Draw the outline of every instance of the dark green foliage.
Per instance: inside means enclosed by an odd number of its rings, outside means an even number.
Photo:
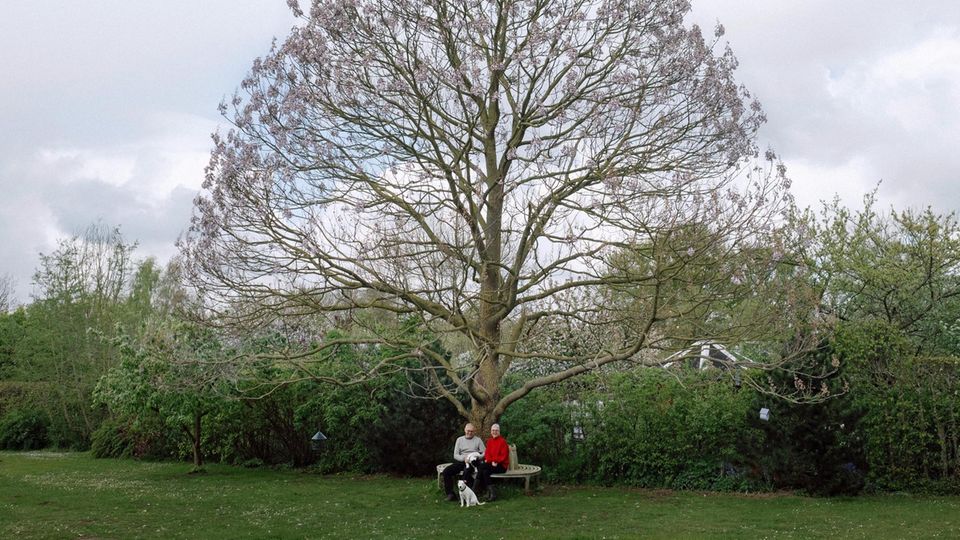
[[[381,399],[382,413],[372,430],[368,432],[367,442],[373,450],[373,458],[379,471],[402,475],[419,476],[432,474],[436,464],[449,461],[456,435],[462,434],[461,428],[463,421],[445,401],[413,397],[396,387],[406,383],[399,377],[394,383],[394,389],[384,393]]]
[[[646,487],[663,487],[683,489],[744,489],[751,486],[745,476],[731,477],[729,473],[741,466],[737,445],[756,439],[756,433],[745,420],[752,402],[749,392],[739,393],[728,380],[714,382],[706,379],[710,375],[697,373],[683,377],[686,387],[673,374],[657,369],[648,369],[615,378],[611,381],[610,398],[599,411],[596,433],[589,434],[583,450],[593,456],[593,477],[605,483],[618,483]]]
[[[396,390],[406,380],[399,376],[372,384],[338,387],[307,381],[284,386],[262,398],[233,400],[207,418],[207,438],[204,443],[212,458],[238,464],[253,462],[268,464],[314,465],[323,472],[355,472],[362,473],[385,472],[407,475],[428,475],[436,463],[448,461],[453,442],[451,436],[462,422],[444,402],[415,398]],[[328,437],[319,452],[311,448],[310,439],[319,430]]]
[[[297,411],[304,403],[312,398],[314,383],[305,381],[282,387],[259,399],[245,399],[237,398],[228,400],[206,417],[206,429],[204,443],[211,459],[237,464],[256,463],[271,465],[288,464],[296,466],[305,466],[314,463],[315,459],[309,445],[309,438],[314,432],[297,418]]]
[[[94,433],[91,440],[91,453],[98,458],[135,458],[156,460],[176,456],[178,452],[175,442],[180,436],[174,433],[158,418],[143,415],[138,423],[128,419],[107,419]]]
[[[364,385],[347,387],[317,386],[313,397],[299,408],[298,414],[304,423],[313,422],[316,430],[322,431],[328,438],[317,458],[316,468],[325,472],[375,472],[378,468],[374,448],[370,446],[370,433],[375,431],[381,417],[386,412],[382,402],[383,397],[378,388]],[[311,431],[305,438],[312,436],[315,431]],[[382,442],[391,445],[395,440]]]
[[[415,397],[409,391],[409,380],[401,373],[354,385],[338,386],[308,380],[283,384],[291,378],[289,373],[268,362],[251,368],[256,370],[251,379],[257,382],[212,405],[204,418],[203,446],[210,459],[234,463],[289,464],[295,466],[314,465],[323,472],[385,472],[408,475],[430,474],[436,462],[448,460],[454,435],[462,422],[446,402]],[[344,345],[333,352],[336,361],[318,367],[320,374],[334,374],[340,371],[356,370],[359,363],[393,355],[392,351],[375,348],[361,349]],[[328,437],[320,451],[311,449],[310,439],[318,429]],[[141,407],[131,408],[141,420],[151,412]],[[334,340],[338,334],[328,336]]]
[[[520,460],[524,463],[530,463],[542,466],[544,480],[554,482],[577,482],[586,480],[587,467],[582,458],[584,452],[578,452],[578,441],[573,438],[574,427],[590,422],[589,409],[578,401],[594,393],[587,390],[597,379],[589,377],[581,380],[539,389],[512,405],[501,419],[509,441],[517,446]]]
[[[577,392],[564,400],[543,396],[526,400],[502,420],[521,449],[523,462],[533,462],[556,468],[551,474],[558,481],[579,481],[661,488],[735,490],[756,488],[744,469],[738,446],[758,439],[759,433],[746,419],[752,404],[752,392],[738,391],[728,379],[711,380],[718,372],[710,374],[688,373],[676,374],[659,369],[642,369],[608,378],[601,390]],[[585,436],[581,442],[573,439],[573,425],[581,427]],[[537,403],[538,398],[550,403]]]
[[[0,417],[11,411],[22,409],[42,409],[43,405],[43,397],[48,385],[45,383],[41,383],[14,381],[0,381]]]
[[[109,419],[100,425],[98,429],[93,433],[91,440],[91,453],[98,458],[126,458],[135,456],[136,440],[131,433],[132,422],[124,420]]]
[[[781,489],[798,489],[808,494],[825,496],[857,493],[864,487],[865,465],[863,454],[864,441],[858,428],[858,422],[863,413],[855,406],[844,392],[847,384],[846,373],[832,346],[823,342],[814,352],[792,362],[790,371],[775,371],[766,375],[769,384],[776,388],[791,387],[825,398],[817,401],[796,403],[761,393],[756,393],[746,421],[763,434],[753,445],[741,445],[742,454],[750,461],[752,473],[771,485]],[[761,420],[758,413],[761,408],[769,409],[769,421]]]
[[[857,429],[858,413],[849,409],[849,400],[837,399],[815,404],[795,404],[759,395],[748,421],[763,432],[758,446],[744,448],[744,455],[753,459],[754,473],[779,489],[799,489],[811,495],[848,495],[858,493],[864,486],[866,465],[863,455],[863,440]],[[770,409],[770,421],[760,421],[758,414],[752,414],[762,406]]]
[[[317,457],[318,469],[325,471],[385,472],[407,475],[431,475],[437,463],[448,461],[454,440],[463,422],[447,403],[417,396],[414,389],[424,384],[400,371],[363,384],[341,387],[314,385],[312,399],[302,402],[295,415],[301,424],[310,428],[308,438],[316,430],[322,431],[328,438]],[[335,369],[350,371],[367,362],[376,362],[397,356],[398,352],[387,347],[341,348]],[[430,335],[419,335],[423,330],[416,319],[404,320],[400,332],[418,334],[418,340],[430,343]],[[436,354],[446,354],[439,343],[433,342],[430,347]],[[337,338],[335,333],[328,338]]]
[[[861,425],[867,444],[866,458],[870,468],[869,478],[875,489],[951,493],[960,492],[960,401],[957,397],[960,386],[960,361],[955,358],[910,358],[902,360],[887,375],[893,379],[892,384],[856,388],[852,398],[865,413]]]
[[[48,432],[50,421],[46,414],[40,411],[32,410],[17,410],[8,413],[0,419],[0,448],[10,450],[29,450],[42,449],[48,445]]]
[[[953,493],[960,492],[960,399],[960,360],[953,357],[913,357],[908,335],[892,324],[873,320],[845,323],[837,329],[834,345],[847,366],[851,387],[847,400],[862,417],[858,425],[858,436],[862,441],[868,484],[872,490]]]
[[[26,316],[25,309],[21,308],[11,314],[0,311],[0,382],[14,375],[18,358],[19,345],[25,334],[25,322]]]

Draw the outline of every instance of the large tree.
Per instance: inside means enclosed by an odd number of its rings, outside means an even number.
[[[734,80],[735,56],[720,44],[721,26],[706,40],[698,27],[683,24],[691,4],[681,0],[314,0],[308,14],[289,2],[300,24],[253,67],[233,98],[220,107],[233,128],[218,135],[191,229],[181,242],[189,277],[217,320],[263,324],[284,316],[330,314],[330,321],[356,321],[359,308],[419,319],[436,334],[459,337],[467,352],[449,358],[420,343],[399,339],[382,324],[368,324],[351,340],[325,341],[285,355],[307,374],[326,348],[352,343],[388,343],[405,353],[357,374],[364,377],[414,361],[464,416],[486,429],[513,402],[536,388],[622,361],[655,363],[645,351],[690,330],[680,319],[710,316],[709,305],[731,300],[725,284],[742,285],[744,273],[736,257],[770,241],[778,213],[787,204],[786,181],[772,151],[760,156],[753,137],[764,116],[758,103]],[[506,371],[518,363],[535,368],[521,386],[508,392],[500,386]],[[639,262],[629,271],[610,267],[611,257],[622,260],[624,251]],[[592,337],[576,348],[565,339],[543,339],[558,333]],[[697,230],[696,240],[676,231]]]

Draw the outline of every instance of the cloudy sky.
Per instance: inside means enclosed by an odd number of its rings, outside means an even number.
[[[209,135],[220,123],[216,105],[238,85],[254,57],[265,53],[274,37],[283,38],[294,22],[283,0],[0,0],[0,275],[13,277],[20,301],[28,301],[39,254],[54,250],[57,239],[72,236],[94,222],[120,226],[126,238],[140,242],[138,254],[166,260],[174,251],[173,243],[188,221],[210,147]],[[740,62],[739,79],[762,101],[769,117],[760,139],[785,159],[799,204],[809,207],[836,194],[851,205],[878,184],[881,204],[898,208],[932,206],[941,211],[960,210],[960,120],[960,2],[949,0],[695,0],[692,19],[709,28],[719,19]]]

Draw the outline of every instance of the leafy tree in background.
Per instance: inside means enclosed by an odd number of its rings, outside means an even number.
[[[0,314],[5,314],[13,308],[15,303],[15,294],[14,281],[12,277],[8,275],[2,275],[0,278]]]
[[[11,313],[0,313],[0,382],[13,376],[17,362],[20,343],[24,336],[26,321],[26,310],[21,308]],[[0,407],[0,413],[2,413],[2,407]]]
[[[828,492],[858,488],[851,471],[867,472],[868,485],[884,489],[907,490],[946,489],[957,468],[958,411],[955,398],[958,387],[956,322],[960,317],[960,229],[954,214],[937,214],[930,209],[881,212],[876,210],[875,193],[869,193],[860,209],[843,208],[837,200],[825,205],[818,219],[808,212],[804,218],[812,242],[801,244],[821,299],[821,308],[838,320],[828,348],[832,363],[840,364],[847,395],[836,402],[813,408],[776,407],[778,413],[791,415],[788,424],[797,428],[797,434],[786,433],[786,440],[814,442],[824,448],[794,446],[802,455],[817,454],[825,457],[817,461],[802,458],[789,460],[810,466],[794,471]],[[846,473],[829,470],[830,464],[848,466]]]
[[[842,359],[851,389],[845,400],[861,419],[853,429],[861,443],[862,458],[868,466],[869,479],[874,487],[885,490],[956,492],[960,485],[956,480],[960,464],[960,403],[956,398],[960,390],[960,361],[957,357],[916,356],[914,339],[899,327],[886,321],[868,319],[847,322],[838,326],[833,346]]]
[[[118,366],[111,369],[97,385],[95,395],[97,402],[106,405],[112,412],[124,416],[156,415],[183,434],[192,447],[194,469],[199,471],[204,464],[202,447],[203,435],[203,418],[223,402],[223,369],[229,369],[229,363],[223,361],[224,352],[220,343],[211,332],[183,322],[163,320],[153,323],[138,344],[125,334],[116,339],[122,359]]]
[[[720,44],[721,26],[706,40],[698,27],[685,27],[687,0],[509,0],[498,2],[326,0],[314,2],[308,15],[290,3],[301,24],[254,67],[235,96],[221,108],[234,128],[218,136],[192,226],[181,245],[191,283],[221,323],[262,327],[289,315],[328,315],[328,326],[353,323],[351,344],[389,344],[400,354],[348,377],[346,382],[378,376],[409,365],[432,378],[431,390],[484,430],[512,403],[538,388],[623,361],[654,362],[644,351],[670,339],[686,308],[660,287],[682,267],[701,265],[704,252],[673,231],[689,223],[703,224],[701,241],[721,256],[766,244],[788,199],[783,171],[771,151],[762,165],[753,136],[765,117],[758,103],[732,78],[737,59]],[[414,315],[465,353],[447,358],[390,326],[364,327],[354,313],[368,307],[399,318]],[[602,335],[602,345],[573,350],[539,339],[555,327]],[[632,245],[647,263],[629,274],[610,272],[609,256]],[[284,351],[305,374],[309,358],[346,342],[307,339],[319,347]],[[540,364],[540,371],[507,393],[502,379],[515,362]],[[642,287],[644,308],[608,302],[610,287]],[[721,265],[719,276],[690,273],[696,279],[729,279],[738,269]],[[705,309],[725,296],[705,294],[698,301]]]
[[[85,447],[102,418],[102,411],[92,407],[91,395],[96,382],[118,359],[109,341],[100,338],[112,334],[115,325],[136,320],[141,314],[127,311],[128,292],[134,272],[132,254],[135,244],[126,243],[118,229],[109,229],[101,225],[92,225],[83,234],[59,242],[57,249],[49,254],[41,254],[39,267],[34,277],[36,294],[34,302],[26,309],[25,334],[19,342],[13,379],[44,386],[44,406],[52,422],[52,442],[57,445]]]
[[[910,339],[914,354],[923,355],[957,354],[955,334],[951,329],[960,317],[960,228],[955,214],[938,214],[929,209],[922,211],[907,210],[899,212],[893,210],[884,215],[875,209],[875,192],[866,196],[863,208],[858,210],[841,207],[838,200],[824,207],[820,223],[813,225],[818,243],[811,251],[810,266],[818,270],[824,305],[841,321],[877,320],[897,329]]]

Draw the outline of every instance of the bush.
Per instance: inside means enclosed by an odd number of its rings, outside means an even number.
[[[19,410],[43,410],[44,398],[50,391],[49,385],[45,383],[14,381],[6,381],[0,380],[0,418],[11,412]]]
[[[406,381],[398,377],[386,388],[380,398],[381,410],[380,416],[362,438],[371,450],[371,457],[380,472],[413,476],[432,475],[436,464],[450,461],[451,452],[463,420],[446,400],[424,399],[413,397],[404,392]]]
[[[754,464],[755,473],[778,489],[799,489],[811,495],[825,496],[857,494],[864,488],[866,465],[863,455],[863,442],[857,431],[858,412],[850,408],[849,399],[843,397],[816,404],[797,404],[758,396],[754,411],[762,406],[770,409],[770,421],[764,422],[755,416],[751,420],[764,434],[759,446],[744,451],[745,455],[750,456]]]
[[[553,482],[577,482],[585,480],[584,473],[587,468],[575,446],[580,443],[573,438],[574,426],[582,429],[589,409],[581,403],[592,392],[590,388],[597,382],[594,377],[585,377],[579,381],[571,381],[538,389],[510,406],[501,419],[508,440],[517,446],[521,462],[543,466],[543,480]]]
[[[159,460],[177,457],[175,442],[181,436],[171,432],[170,428],[164,425],[161,419],[143,416],[138,420],[127,418],[112,418],[103,422],[91,437],[91,452],[95,458],[131,458]]]
[[[5,415],[0,421],[0,448],[11,450],[32,450],[45,448],[48,444],[48,429],[51,422],[45,413],[33,410],[16,410]]]
[[[956,420],[960,415],[960,403],[956,398],[960,389],[960,360],[953,358],[908,358],[900,361],[889,373],[891,383],[884,385],[863,385],[852,389],[852,400],[865,412],[859,427],[865,441],[866,459],[869,469],[868,479],[872,490],[935,493],[958,493],[960,473],[960,450],[956,442],[960,436]]]
[[[306,466],[312,464],[315,458],[310,449],[309,437],[314,433],[297,421],[296,410],[302,403],[311,399],[310,388],[315,385],[306,381],[278,389],[270,395],[261,399],[244,399],[228,400],[204,417],[203,447],[208,460],[216,460],[238,464],[257,462],[267,465],[289,464],[296,466]]]
[[[960,449],[956,442],[960,436],[956,420],[960,415],[960,402],[955,398],[960,392],[960,359],[951,357],[914,357],[908,337],[896,326],[881,321],[863,320],[840,325],[831,344],[843,361],[850,380],[850,391],[845,400],[860,417],[854,430],[862,448],[862,459],[868,489],[872,491],[907,491],[919,493],[960,493]]]
[[[597,431],[592,437],[588,432],[585,450],[595,457],[592,477],[604,483],[656,488],[693,489],[753,489],[750,478],[736,471],[744,465],[738,448],[746,442],[756,440],[758,435],[747,419],[752,403],[752,392],[738,391],[722,372],[680,374],[682,382],[675,375],[660,369],[645,369],[613,379],[611,387],[612,400],[605,402],[599,411]]]
[[[642,369],[615,375],[603,382],[588,378],[534,394],[515,404],[503,419],[510,428],[510,437],[521,449],[525,461],[544,465],[546,479],[564,482],[589,482],[659,488],[732,490],[758,489],[751,478],[742,472],[745,468],[737,446],[758,438],[760,434],[747,420],[748,409],[752,406],[752,392],[737,390],[722,372],[677,374],[658,369]],[[582,430],[583,440],[574,439],[574,425]]]

